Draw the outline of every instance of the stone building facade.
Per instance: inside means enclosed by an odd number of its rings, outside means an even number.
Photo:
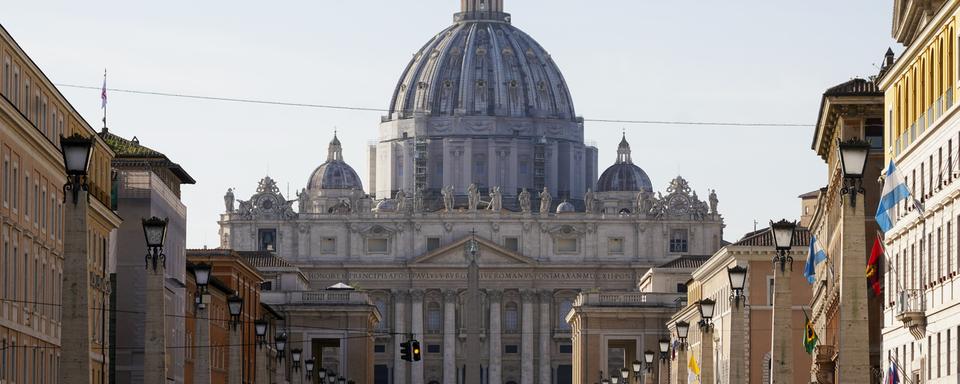
[[[156,216],[169,220],[164,244],[165,264],[163,313],[169,316],[165,318],[165,340],[168,347],[182,346],[185,338],[184,309],[192,299],[185,296],[186,252],[186,208],[180,199],[181,184],[195,184],[194,180],[184,169],[161,153],[140,144],[136,138],[129,140],[116,135],[105,128],[98,134],[116,154],[112,163],[115,173],[115,195],[117,212],[124,220],[116,234],[117,239],[126,239],[130,241],[115,241],[116,253],[116,265],[113,277],[114,287],[124,287],[113,291],[115,305],[124,311],[112,313],[113,340],[124,340],[123,348],[112,349],[115,382],[128,383],[142,382],[144,377],[144,356],[145,318],[147,313],[159,313],[160,308],[148,308],[146,282],[148,270],[143,263],[147,245],[142,241],[143,229],[141,220]],[[166,352],[166,378],[168,383],[184,383],[184,348],[169,348]]]
[[[957,116],[958,58],[957,53],[960,1],[939,0],[926,2],[896,1],[893,13],[893,36],[906,47],[895,61],[892,52],[877,83],[884,96],[883,115],[890,118],[885,123],[884,164],[893,161],[904,177],[912,195],[923,208],[923,213],[905,203],[896,208],[897,223],[885,235],[887,266],[883,267],[885,288],[882,324],[882,358],[884,371],[892,364],[900,371],[901,380],[928,383],[957,382],[960,372],[957,356],[960,351],[960,301],[954,293],[960,285],[960,210],[958,206],[960,143],[960,120]]]
[[[110,200],[111,150],[66,99],[7,31],[0,25],[0,164],[0,222],[2,241],[0,264],[2,293],[0,301],[0,358],[4,368],[0,374],[0,382],[64,382],[64,373],[96,383],[109,382],[108,329],[111,260],[108,245],[110,234],[120,223],[120,219],[111,209]],[[85,208],[73,221],[65,219],[69,207],[77,206],[69,199],[64,199],[65,170],[60,148],[60,137],[74,134],[92,138],[94,143],[89,164]],[[87,263],[69,268],[84,280],[74,288],[62,283],[65,271],[64,259],[68,252],[86,259]],[[64,296],[83,298],[83,305],[74,306],[80,313],[72,319],[64,317]],[[73,359],[62,359],[64,346],[74,347]]]

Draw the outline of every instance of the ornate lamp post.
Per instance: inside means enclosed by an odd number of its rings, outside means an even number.
[[[92,140],[77,134],[66,138],[61,135],[60,142],[67,181],[63,187],[65,203],[67,191],[72,192],[72,204],[64,204],[64,226],[63,264],[70,267],[64,269],[61,291],[63,313],[61,322],[62,336],[61,366],[58,381],[65,384],[82,383],[88,381],[92,371],[90,359],[91,344],[89,335],[90,323],[89,311],[91,307],[88,287],[92,284],[86,267],[88,259],[87,190],[86,176],[93,145]]]
[[[680,321],[675,324],[676,326],[677,336],[680,342],[678,347],[682,350],[686,350],[686,340],[688,336],[689,330],[689,323],[685,321]]]
[[[291,352],[292,360],[292,366],[293,370],[299,372],[302,354],[302,349],[298,348],[294,348]]]
[[[340,376],[337,380],[338,384],[344,384],[346,383],[346,379],[342,376]]]
[[[287,343],[287,335],[282,332],[275,336],[275,344],[277,351],[277,355],[278,359],[282,361],[284,359],[286,343]]]
[[[336,373],[331,371],[331,372],[328,373],[327,378],[329,384],[335,384],[337,380],[337,375]]]
[[[856,194],[865,192],[862,186],[862,179],[871,146],[869,142],[856,138],[843,142],[838,140],[838,148],[842,171],[844,176],[844,185],[841,192],[849,195],[851,207],[856,206]]]
[[[145,261],[147,271],[145,292],[146,312],[144,320],[144,377],[145,383],[163,384],[166,376],[165,305],[164,306],[165,257],[163,249],[167,226],[169,220],[152,217],[148,219],[142,219],[142,227],[147,248],[147,253]]]
[[[312,382],[312,378],[315,362],[316,361],[312,358],[306,360],[304,364],[305,364],[306,378],[308,382]]]
[[[836,353],[844,358],[837,368],[837,382],[866,382],[872,379],[869,361],[868,328],[869,328],[867,303],[869,299],[866,285],[862,283],[867,264],[863,254],[869,250],[866,235],[864,202],[857,202],[857,195],[864,192],[862,181],[870,152],[870,144],[858,138],[853,138],[846,141],[838,141],[838,149],[843,180],[842,193],[847,195],[850,204],[844,204],[838,226],[841,230],[839,252],[831,255],[835,265],[839,259],[839,282],[841,303],[838,307],[839,328],[844,330],[839,336]]]
[[[736,265],[727,269],[731,292],[729,299],[732,304],[731,309],[731,320],[730,324],[731,340],[743,340],[745,332],[742,325],[743,317],[742,306],[746,304],[746,298],[744,294],[744,289],[748,271],[747,267]],[[730,365],[729,378],[728,382],[732,383],[741,382],[745,382],[746,377],[745,362],[742,356],[745,354],[743,343],[733,342],[730,347],[730,354],[731,358]]]
[[[644,353],[644,360],[646,369],[644,375],[646,383],[652,383],[653,379],[653,370],[654,352],[650,350],[646,350]],[[639,382],[639,375],[637,375],[637,379]]]
[[[614,372],[614,374],[610,379],[611,384],[619,384],[619,382],[620,378]]]
[[[268,325],[268,321],[262,318],[261,319],[255,320],[254,324],[255,336],[258,343],[258,347],[262,348],[266,342],[266,333]]]
[[[241,353],[243,347],[242,344],[241,332],[237,332],[237,327],[241,322],[241,317],[243,310],[243,299],[236,293],[227,298],[227,305],[231,320],[232,332],[229,333],[230,352],[229,359],[229,384],[238,384],[242,383],[242,364]]]
[[[327,371],[325,368],[320,368],[318,372],[318,378],[321,384],[322,384],[326,383]]]
[[[739,308],[742,300],[745,298],[743,294],[747,272],[747,268],[738,265],[730,268],[728,268],[728,275],[731,291],[730,301],[735,305],[733,306]]]
[[[602,384],[611,384],[611,380],[608,378],[603,378],[601,381]]]
[[[709,299],[703,299],[698,302],[698,306],[701,318],[698,324],[702,332],[709,333],[712,329],[712,319],[715,307],[715,300]]]
[[[640,373],[643,367],[642,366],[641,362],[638,360],[634,360],[631,364],[631,369],[632,367],[635,379],[635,380],[639,382]]]
[[[624,384],[628,384],[629,382],[630,371],[628,368],[624,367],[620,369],[620,375],[622,379]]]
[[[195,279],[197,289],[195,294],[196,314],[196,330],[197,344],[201,346],[196,349],[194,360],[194,382],[201,383],[210,382],[211,378],[210,361],[210,319],[206,312],[207,306],[210,296],[207,292],[207,288],[212,268],[209,264],[203,263],[194,264],[192,268]]]
[[[784,271],[788,263],[792,271],[793,258],[788,253],[792,247],[793,238],[796,227],[796,222],[791,222],[784,219],[775,223],[771,221],[770,227],[773,233],[773,237],[776,250],[776,254],[773,259],[774,265],[779,265],[782,273]]]

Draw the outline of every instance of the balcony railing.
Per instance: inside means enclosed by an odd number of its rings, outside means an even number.
[[[953,89],[948,89],[945,93],[936,99],[933,104],[912,123],[909,128],[902,133],[899,137],[895,138],[894,149],[897,156],[903,151],[931,126],[941,118],[953,105]]]
[[[261,292],[261,301],[268,304],[282,304],[295,305],[299,304],[308,305],[372,305],[367,293],[359,291],[299,291],[295,292]]]
[[[897,304],[897,317],[903,317],[915,313],[924,313],[925,309],[925,302],[922,290],[916,289],[909,289],[900,292]]]

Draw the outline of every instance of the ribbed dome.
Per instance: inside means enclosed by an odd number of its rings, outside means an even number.
[[[494,1],[494,12],[474,12],[468,4],[463,12],[456,15],[456,23],[438,34],[416,53],[401,77],[393,96],[390,109],[392,119],[402,119],[420,115],[455,115],[553,118],[573,121],[576,117],[570,94],[560,71],[547,52],[531,37],[511,25],[509,15],[502,13],[502,5]]]
[[[352,189],[363,190],[362,184],[358,175],[353,168],[343,161],[342,156],[342,150],[340,142],[335,134],[333,139],[329,145],[327,161],[318,167],[312,174],[308,183],[308,189],[312,190],[333,189]]]
[[[642,190],[653,191],[652,184],[647,174],[639,167],[632,163],[630,146],[626,140],[624,136],[618,147],[618,157],[617,162],[605,170],[597,181],[597,192],[625,191],[638,192]]]

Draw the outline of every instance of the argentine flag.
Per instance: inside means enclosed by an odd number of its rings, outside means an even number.
[[[804,275],[807,279],[808,283],[812,284],[816,282],[815,269],[816,265],[826,260],[827,256],[824,250],[817,241],[815,236],[811,235],[811,242],[810,242],[808,258],[804,270]]]
[[[885,174],[885,179],[880,201],[875,218],[882,232],[885,233],[891,229],[895,223],[895,211],[897,204],[902,201],[910,198],[910,193],[902,177],[891,160]],[[914,203],[918,210],[923,210],[915,200]]]

